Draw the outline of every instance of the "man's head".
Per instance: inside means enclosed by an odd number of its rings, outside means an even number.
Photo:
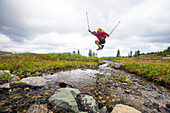
[[[95,35],[96,35],[96,31],[93,31],[92,34]]]

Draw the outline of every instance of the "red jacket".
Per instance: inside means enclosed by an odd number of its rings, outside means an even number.
[[[105,40],[105,37],[104,39],[103,35],[107,35],[109,38],[109,35],[107,33],[103,32],[98,32],[98,34],[97,32],[95,36],[100,40]],[[92,32],[91,33],[94,35]]]

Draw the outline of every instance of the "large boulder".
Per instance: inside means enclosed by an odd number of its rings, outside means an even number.
[[[37,87],[41,87],[47,85],[49,82],[49,80],[47,80],[41,77],[26,77],[28,78],[23,78],[19,83],[18,85],[20,85],[24,87],[26,86]]]
[[[112,65],[111,63],[109,67],[117,69],[119,69],[124,65],[116,62],[113,62]]]
[[[112,111],[111,113],[141,113],[141,112],[137,110],[132,107],[126,105],[120,104],[116,104],[116,105]]]
[[[49,105],[53,112],[57,112],[56,113],[61,111],[62,110],[66,111],[64,112],[69,112],[78,113],[79,111],[76,101],[77,94],[81,93],[80,92],[78,89],[70,88],[61,88],[57,90],[54,95],[51,96],[48,101],[49,103]]]
[[[88,96],[90,95],[85,95],[80,93],[80,94],[77,95],[77,100],[78,106],[81,111],[88,111],[90,113],[95,113],[98,111],[97,107],[98,109],[96,102],[93,98],[94,97]]]

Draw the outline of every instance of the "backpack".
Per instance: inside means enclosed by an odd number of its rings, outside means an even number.
[[[99,32],[106,32],[104,31],[100,28],[96,31]],[[104,33],[103,35],[102,35],[104,39],[107,37]]]

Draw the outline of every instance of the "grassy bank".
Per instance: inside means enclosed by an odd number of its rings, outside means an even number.
[[[11,73],[15,75],[17,75],[21,78],[31,76],[38,76],[42,73],[40,72],[46,72],[47,70],[54,69],[61,69],[65,67],[83,67],[94,68],[98,66],[98,63],[101,61],[97,58],[87,57],[79,55],[68,53],[59,53],[43,54],[25,53],[20,53],[18,54],[14,54],[5,56],[0,56],[0,70],[10,70]],[[0,79],[9,78],[4,76],[6,75],[1,75]]]
[[[120,63],[124,64],[123,69],[131,73],[137,74],[137,75],[147,79],[147,80],[152,81],[154,82],[162,85],[168,87],[170,86],[170,60],[168,59],[162,59],[162,57],[153,55],[144,55],[139,57],[125,58],[113,58],[110,60],[116,61]]]

